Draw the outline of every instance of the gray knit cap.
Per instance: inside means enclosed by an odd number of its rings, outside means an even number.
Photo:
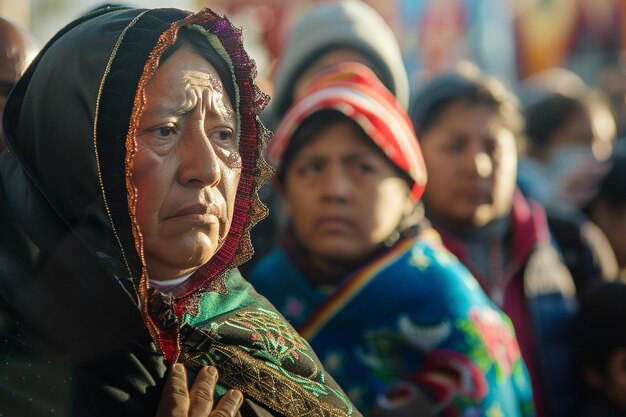
[[[291,104],[291,94],[293,86],[299,75],[318,57],[323,53],[339,47],[353,48],[363,53],[376,64],[383,83],[396,97],[400,104],[406,109],[408,108],[409,95],[408,78],[396,36],[389,26],[374,8],[359,0],[342,0],[336,2],[317,4],[308,9],[295,23],[289,36],[288,43],[279,62],[275,80],[275,92],[272,105],[275,117],[281,118]]]

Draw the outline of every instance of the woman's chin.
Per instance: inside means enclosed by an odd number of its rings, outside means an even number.
[[[324,259],[328,262],[345,263],[352,263],[359,262],[368,257],[377,248],[364,247],[362,243],[358,244],[354,242],[330,242],[312,250],[312,251],[319,259]]]
[[[173,279],[194,272],[201,267],[210,261],[216,252],[212,247],[191,247],[187,250],[181,250],[174,252],[170,251],[165,253],[161,256],[146,256],[146,262],[150,278],[158,280],[169,279]]]

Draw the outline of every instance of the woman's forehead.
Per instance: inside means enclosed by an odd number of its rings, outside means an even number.
[[[340,157],[353,156],[366,156],[386,158],[381,149],[364,133],[360,127],[350,120],[334,121],[323,127],[300,144],[300,149],[296,150],[296,157],[301,156],[323,155]]]
[[[189,49],[182,49],[177,51],[157,69],[154,75],[147,85],[145,90],[147,101],[144,115],[177,115],[190,112],[200,101],[209,110],[221,113],[232,113],[233,109],[225,93],[224,86],[215,67],[200,55]]]
[[[148,85],[156,79],[168,78],[173,79],[177,79],[179,83],[183,82],[196,85],[208,85],[223,92],[224,86],[219,74],[215,66],[200,54],[189,47],[182,47],[176,51],[163,62],[160,64]]]
[[[457,130],[472,132],[495,134],[502,129],[506,128],[503,118],[495,107],[490,105],[473,103],[462,100],[449,102],[445,107],[441,109],[440,113],[436,120],[431,127],[447,128]]]

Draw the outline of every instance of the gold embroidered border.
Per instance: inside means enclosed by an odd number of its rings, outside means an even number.
[[[260,402],[289,417],[351,417],[350,406],[346,405],[346,410],[333,406],[328,402],[319,399],[313,394],[295,382],[289,382],[285,375],[266,365],[263,361],[254,358],[236,346],[222,344],[214,341],[212,348],[216,353],[212,356],[222,356],[221,360],[216,364],[220,373],[220,380],[229,387],[238,389]],[[335,395],[330,391],[329,396]]]
[[[135,17],[124,29],[119,36],[116,42],[109,58],[100,82],[94,112],[93,135],[93,144],[96,163],[97,174],[106,213],[109,220],[116,240],[126,267],[135,288],[132,272],[114,222],[108,202],[107,196],[102,177],[100,158],[97,145],[97,129],[99,118],[100,104],[105,82],[111,68],[113,62],[117,55],[119,48],[129,29],[135,25],[136,23],[147,11],[144,11]],[[141,301],[137,299],[138,305]]]
[[[128,194],[128,206],[135,246],[141,262],[141,274],[138,291],[145,323],[154,341],[161,347],[161,333],[158,326],[150,316],[148,298],[147,268],[144,253],[144,247],[143,236],[138,225],[136,213],[137,190],[132,181],[132,170],[136,148],[135,135],[139,124],[139,120],[145,105],[145,86],[151,78],[156,70],[162,53],[175,42],[180,25],[180,20],[171,24],[169,28],[159,36],[155,48],[150,52],[139,81],[130,118],[126,142],[125,175]],[[177,334],[175,338],[175,350],[171,356],[167,358],[173,363],[177,362],[180,351],[180,342]]]

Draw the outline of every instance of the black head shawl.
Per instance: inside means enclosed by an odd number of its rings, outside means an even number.
[[[239,388],[250,397],[282,415],[311,415],[346,416],[358,414],[331,378],[327,378],[312,351],[286,369],[280,361],[262,360],[263,354],[244,344],[249,334],[209,332],[181,321],[184,314],[193,314],[201,295],[225,291],[225,276],[252,254],[248,230],[266,213],[256,193],[270,172],[261,155],[269,133],[257,119],[268,98],[254,85],[255,66],[242,47],[242,35],[228,20],[206,9],[194,14],[174,9],[143,10],[120,8],[97,10],[68,25],[47,44],[15,88],[7,103],[3,123],[8,150],[0,159],[0,266],[0,311],[10,312],[32,345],[82,364],[93,363],[121,352],[132,352],[151,379],[163,379],[163,365],[144,365],[162,359],[161,353],[170,361],[182,360],[192,369],[211,362],[219,366],[224,384]],[[136,191],[131,176],[135,146],[135,134],[144,103],[144,88],[156,70],[164,50],[173,45],[182,26],[200,30],[229,67],[234,88],[242,169],[231,227],[224,242],[214,257],[173,294],[164,295],[148,287],[141,237],[135,218]],[[214,338],[230,339],[237,347],[227,351],[236,361],[218,363],[201,350],[185,351],[185,347],[211,346]],[[311,349],[266,305],[261,310],[298,349]],[[212,326],[228,328],[230,315]],[[259,296],[241,284],[256,301]],[[313,367],[315,374],[306,374]]]

